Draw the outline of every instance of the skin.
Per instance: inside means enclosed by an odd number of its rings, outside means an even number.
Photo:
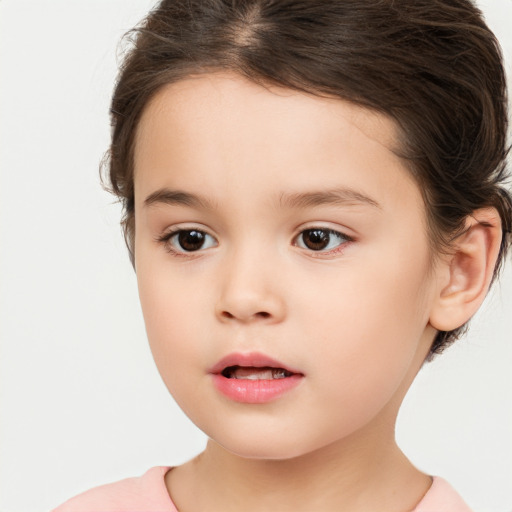
[[[449,261],[432,258],[421,195],[406,166],[393,151],[399,140],[392,120],[337,99],[321,98],[285,89],[264,88],[232,73],[211,73],[165,86],[146,107],[138,128],[135,151],[135,261],[141,302],[149,341],[159,372],[172,395],[188,416],[210,439],[203,454],[166,474],[167,488],[180,511],[213,510],[277,510],[411,511],[431,486],[431,478],[417,470],[397,448],[394,438],[394,427],[400,404],[425,358],[436,332],[432,317],[445,327],[443,312],[461,286],[469,287],[481,274],[468,257],[454,282]],[[259,351],[294,368],[304,375],[299,385],[275,401],[263,404],[236,403],[215,390],[208,370],[228,353]],[[186,253],[175,239],[159,240],[173,230],[197,229],[207,234],[204,248]],[[330,249],[317,251],[306,248],[302,232],[312,228],[337,231],[341,236],[330,235]],[[164,189],[200,196],[202,202],[159,201],[155,193]],[[335,201],[296,200],[299,195],[342,190]],[[487,273],[479,282],[482,290],[488,282]],[[477,243],[486,238],[474,231]],[[458,316],[469,318],[470,307]]]

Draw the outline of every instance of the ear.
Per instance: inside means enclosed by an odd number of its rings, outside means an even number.
[[[471,215],[467,217],[464,232],[452,242],[452,250],[449,256],[442,257],[438,267],[438,287],[430,317],[430,324],[439,331],[450,331],[461,326],[474,315],[484,300],[490,285],[500,248],[502,233],[500,216],[495,208],[483,208],[476,211]]]

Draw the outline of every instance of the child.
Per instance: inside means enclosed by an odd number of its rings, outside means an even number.
[[[163,381],[183,410],[210,437],[205,451],[181,467],[154,467],[143,476],[96,488],[66,502],[55,511],[264,511],[465,511],[470,510],[445,480],[422,473],[410,463],[394,442],[394,427],[400,404],[421,366],[455,340],[481,304],[510,246],[512,199],[505,187],[506,125],[505,79],[497,42],[469,0],[368,1],[336,0],[164,0],[137,29],[135,43],[122,68],[112,102],[112,143],[107,164],[112,189],[124,206],[123,228],[137,278],[149,342]]]

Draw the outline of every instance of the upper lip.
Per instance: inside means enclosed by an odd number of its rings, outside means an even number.
[[[264,354],[256,352],[249,353],[231,353],[219,360],[213,367],[209,369],[209,373],[216,374],[220,374],[226,368],[233,366],[247,367],[264,368],[280,368],[294,374],[303,374],[298,370],[293,368],[279,361]]]

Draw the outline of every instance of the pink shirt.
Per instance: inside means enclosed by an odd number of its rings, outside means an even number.
[[[94,488],[70,499],[51,512],[178,512],[169,495],[165,484],[164,477],[170,467],[158,466],[148,470],[142,477],[129,478],[113,483]],[[469,508],[447,482],[438,477],[434,477],[432,486],[422,500],[412,512],[472,512]]]

